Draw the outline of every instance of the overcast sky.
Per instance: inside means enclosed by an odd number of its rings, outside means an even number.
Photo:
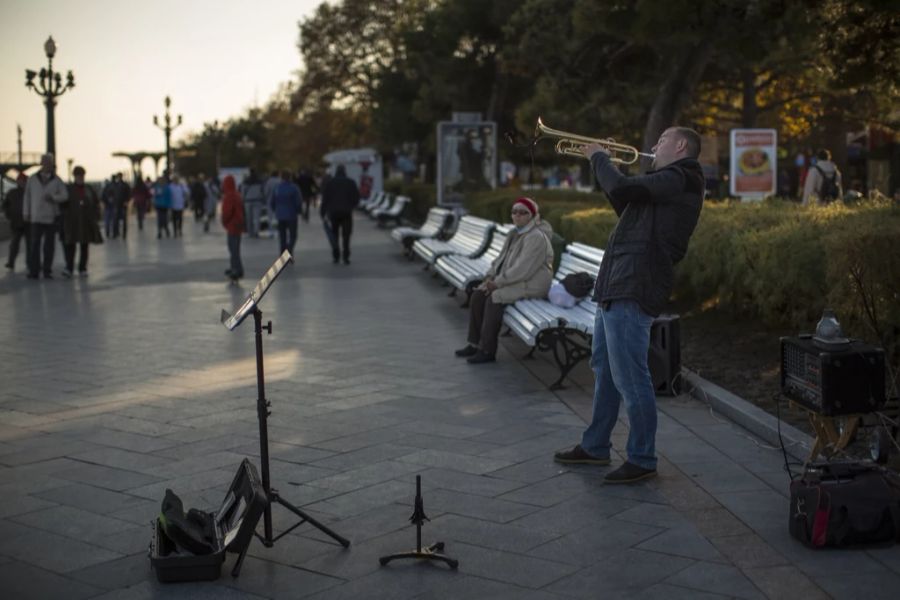
[[[55,113],[57,162],[62,176],[69,158],[88,169],[88,179],[102,179],[111,172],[131,169],[128,160],[110,157],[113,151],[164,151],[164,133],[153,125],[153,115],[164,115],[164,96],[171,95],[173,115],[183,114],[183,125],[173,133],[173,141],[213,120],[222,121],[242,113],[256,103],[263,105],[283,82],[295,79],[301,64],[298,48],[298,21],[311,14],[321,0],[157,0],[149,3],[124,0],[0,0],[0,153],[16,151],[16,123],[23,127],[23,151],[42,152],[46,149],[46,110],[40,97],[25,87],[25,69],[38,71],[48,63],[42,46],[51,34],[58,47],[52,66],[64,74],[72,69],[77,86],[59,98]],[[144,172],[153,173],[148,160]]]

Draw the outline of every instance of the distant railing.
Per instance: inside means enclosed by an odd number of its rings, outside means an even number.
[[[19,164],[19,156],[18,152],[0,152],[0,164],[10,164],[14,165]],[[40,164],[41,153],[37,152],[23,152],[21,155],[22,164],[28,165],[31,164]]]

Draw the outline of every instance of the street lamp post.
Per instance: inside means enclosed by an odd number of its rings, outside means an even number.
[[[161,129],[165,134],[165,146],[166,168],[170,176],[172,171],[170,141],[172,131],[182,124],[182,115],[177,115],[177,120],[173,125],[169,109],[171,102],[170,97],[166,95],[164,102],[166,109],[163,120],[164,125],[160,125],[158,117],[154,114],[153,121],[154,125]]]
[[[63,84],[61,73],[53,71],[52,61],[57,49],[55,42],[51,35],[44,44],[45,53],[48,59],[48,67],[37,72],[30,70],[26,70],[26,87],[33,90],[44,99],[47,115],[47,152],[55,155],[55,126],[54,109],[56,105],[56,98],[62,95],[69,89],[75,86],[74,77],[72,71],[68,71],[65,84]],[[35,77],[38,77],[38,83],[35,85]]]

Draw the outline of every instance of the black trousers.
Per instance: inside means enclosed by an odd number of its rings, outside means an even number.
[[[35,223],[30,223],[30,243],[31,249],[29,258],[29,275],[36,278],[41,271],[46,275],[51,274],[53,261],[55,250],[55,236],[57,229],[55,224]],[[43,251],[43,261],[41,260]]]
[[[473,293],[470,300],[470,313],[468,339],[469,343],[480,348],[483,353],[494,356],[497,351],[499,334],[502,327],[505,304],[495,303],[484,291],[476,289]]]
[[[26,270],[29,266],[30,244],[30,228],[28,224],[12,229],[11,236],[9,247],[9,254],[7,264],[8,268],[14,268],[19,251],[21,242],[24,241]]]
[[[86,272],[88,263],[89,251],[89,243],[66,243],[64,246],[66,267],[70,272],[74,272],[74,261],[76,249],[76,245],[79,246],[79,259],[78,272]]]
[[[330,221],[332,226],[333,236],[332,254],[334,259],[337,260],[342,257],[345,261],[350,259],[350,238],[352,234],[353,223],[352,214],[346,215],[334,215],[330,216]]]
[[[298,217],[293,217],[295,218],[284,220],[279,220],[278,225],[280,248],[280,252],[283,253],[286,249],[293,255],[297,236],[298,224]]]
[[[183,210],[172,209],[173,237],[181,237],[182,233],[183,217]]]

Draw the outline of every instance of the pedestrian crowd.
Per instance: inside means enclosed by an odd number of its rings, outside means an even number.
[[[357,184],[347,177],[343,166],[338,166],[333,177],[316,178],[305,168],[296,173],[287,170],[275,171],[265,178],[252,168],[240,182],[232,175],[226,175],[221,182],[213,175],[200,174],[184,178],[178,174],[165,172],[155,179],[136,176],[132,185],[125,181],[122,173],[115,173],[98,188],[86,182],[84,167],[76,166],[72,171],[72,181],[67,184],[56,174],[54,155],[46,154],[41,157],[41,169],[29,177],[24,172],[18,175],[15,186],[3,199],[3,211],[10,225],[11,233],[6,269],[14,272],[20,251],[24,249],[27,279],[52,279],[57,236],[61,244],[64,258],[63,277],[88,276],[89,245],[127,238],[130,211],[136,215],[138,231],[143,231],[148,212],[156,213],[156,239],[183,237],[185,211],[190,212],[206,234],[211,231],[221,204],[221,223],[225,230],[230,263],[225,275],[235,282],[244,275],[240,253],[241,239],[245,233],[249,238],[273,237],[276,230],[280,253],[287,250],[293,253],[297,238],[299,221],[309,222],[311,208],[319,204],[320,214],[335,262],[349,264],[353,209],[360,200]]]

